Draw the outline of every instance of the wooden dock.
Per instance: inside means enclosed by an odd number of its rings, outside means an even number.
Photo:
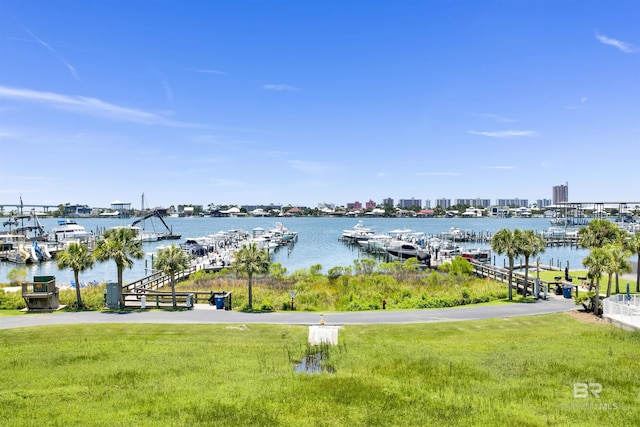
[[[538,299],[546,288],[547,294],[554,294],[557,286],[563,287],[572,287],[572,293],[577,297],[579,293],[579,284],[572,282],[563,279],[562,275],[555,276],[553,281],[547,281],[540,279],[539,284],[540,295],[533,295],[536,281],[535,275],[529,275],[527,282],[526,280],[527,290],[527,296],[531,295]],[[473,267],[475,276],[486,278],[505,283],[509,282],[509,269],[488,264],[484,264],[470,261]],[[520,295],[524,293],[525,281],[524,274],[514,270],[512,277],[512,285]],[[532,270],[536,266],[531,266]]]

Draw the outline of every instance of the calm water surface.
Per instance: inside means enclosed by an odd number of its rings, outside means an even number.
[[[348,246],[340,241],[343,230],[352,228],[361,219],[364,225],[377,233],[385,234],[394,229],[407,229],[432,235],[448,231],[453,227],[490,235],[503,228],[542,231],[548,229],[551,223],[546,219],[541,218],[521,219],[511,218],[505,219],[417,218],[260,218],[164,218],[175,234],[182,234],[181,240],[143,243],[143,249],[147,256],[142,260],[136,260],[133,267],[124,271],[124,282],[136,280],[150,273],[152,255],[157,253],[157,246],[184,242],[187,237],[198,237],[229,229],[242,229],[249,232],[256,227],[271,229],[280,220],[288,230],[299,232],[299,241],[289,253],[285,247],[272,255],[272,261],[281,263],[289,273],[318,264],[322,265],[324,274],[332,267],[352,265],[354,260],[360,258],[372,258],[369,254]],[[571,268],[581,268],[581,261],[588,253],[587,249],[563,248],[548,248],[540,257],[541,263],[565,266],[568,261]],[[73,279],[73,272],[69,270],[58,270],[54,262],[50,262],[17,267],[26,269],[28,278],[37,275],[55,275],[58,282],[67,283]],[[118,280],[114,261],[104,263],[96,263],[93,268],[80,274],[80,280],[84,282],[96,280],[101,282]],[[113,226],[129,225],[134,219],[77,218],[77,222],[95,233]],[[0,282],[6,282],[7,273],[18,266],[12,263],[0,262]],[[145,225],[147,230],[166,231],[160,222],[156,219],[152,222],[148,219]],[[47,218],[41,220],[46,230],[53,228],[58,220]],[[494,254],[493,259],[496,265],[505,265],[505,258]],[[486,245],[469,243],[458,243],[463,247],[486,247]]]

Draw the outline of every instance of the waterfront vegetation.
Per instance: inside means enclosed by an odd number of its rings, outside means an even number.
[[[385,300],[387,309],[406,309],[439,308],[487,302],[505,298],[507,293],[505,284],[476,278],[469,274],[467,261],[459,259],[457,263],[466,267],[464,272],[456,270],[455,264],[447,269],[456,271],[432,271],[420,272],[413,261],[376,264],[374,260],[357,260],[353,268],[332,268],[328,274],[321,274],[322,267],[318,265],[306,270],[299,270],[290,275],[274,274],[254,280],[253,292],[255,301],[255,308],[263,311],[278,310],[289,310],[291,306],[290,290],[295,290],[295,309],[305,311],[347,311],[380,310]],[[199,272],[179,286],[185,289],[233,292],[234,307],[247,310],[246,302],[248,300],[246,279],[225,271],[215,274]],[[281,266],[275,265],[271,270],[280,270]]]
[[[104,295],[105,289],[105,284],[93,286],[81,290],[84,309],[93,310],[99,310],[104,309],[105,299]],[[3,292],[5,290],[0,288],[0,316],[6,311],[10,311],[17,314],[14,310],[24,309],[27,306],[20,291]],[[72,288],[59,289],[59,301],[61,306],[66,306],[65,310],[77,310],[77,301],[76,290]]]
[[[252,290],[255,311],[291,310],[290,290],[296,290],[294,308],[299,311],[347,311],[380,310],[385,300],[387,310],[437,308],[502,301],[507,301],[507,284],[471,276],[468,261],[456,257],[452,263],[445,264],[437,270],[420,271],[414,261],[383,263],[379,264],[372,260],[361,259],[349,267],[333,267],[324,275],[320,265],[287,274],[286,269],[279,264],[272,264],[268,274],[253,278]],[[232,292],[233,309],[248,310],[247,277],[227,269],[217,273],[197,272],[187,279],[176,283],[177,290],[206,292],[217,291]],[[104,309],[105,284],[82,288],[82,300],[86,309],[97,310]],[[25,308],[25,302],[19,292],[0,292],[0,309],[13,310]],[[76,291],[72,288],[60,290],[60,304],[67,306],[66,310],[76,310]],[[539,275],[541,280],[552,282],[563,272],[540,270]],[[570,274],[576,285],[584,284],[578,277],[587,277],[587,270],[571,270]],[[532,301],[517,295],[513,300],[517,302]],[[635,282],[629,280],[632,293],[636,290]],[[584,299],[586,288],[582,287],[580,292]],[[604,272],[601,280],[606,280],[608,276]],[[620,291],[626,292],[626,285]]]
[[[433,324],[346,326],[339,331],[339,346],[328,347],[325,362],[334,373],[295,374],[294,366],[312,349],[307,344],[308,327],[271,325],[147,325],[136,324],[56,325],[0,330],[0,416],[6,425],[198,425],[490,425],[553,426],[637,426],[639,372],[637,368],[640,332],[628,332],[606,324],[583,323],[565,314]],[[597,383],[603,387],[598,397],[574,397],[575,383]]]

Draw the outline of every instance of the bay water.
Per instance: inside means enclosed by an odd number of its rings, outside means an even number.
[[[326,274],[330,268],[337,266],[351,266],[356,258],[373,258],[371,255],[341,241],[343,230],[351,229],[360,221],[368,228],[379,234],[385,234],[394,229],[408,229],[428,235],[437,235],[455,228],[483,235],[491,235],[503,228],[540,231],[550,229],[549,219],[539,218],[384,218],[309,217],[275,218],[240,217],[220,218],[188,217],[184,218],[163,218],[176,234],[182,235],[180,240],[164,241],[143,243],[144,259],[136,260],[133,267],[124,271],[124,281],[129,282],[139,279],[151,273],[152,258],[157,252],[159,246],[183,243],[186,238],[200,237],[232,229],[246,230],[250,233],[256,227],[271,229],[280,221],[288,230],[298,232],[298,241],[292,249],[282,248],[272,255],[272,262],[280,262],[289,273],[318,264],[322,266],[321,272]],[[0,262],[0,282],[8,282],[7,275],[14,268],[25,269],[28,281],[37,275],[53,275],[60,284],[68,283],[74,278],[71,270],[59,270],[54,260],[36,264],[18,265],[7,262]],[[549,247],[539,256],[541,264],[552,264],[564,268],[568,262],[571,269],[582,268],[582,259],[588,255],[588,250],[568,247]],[[115,262],[109,261],[104,263],[96,263],[92,269],[80,273],[80,282],[97,282],[117,281],[117,272]],[[136,219],[102,218],[76,218],[77,223],[97,234],[110,227],[129,225]],[[166,232],[158,218],[145,221],[144,227],[148,231]],[[461,248],[489,248],[488,243],[459,242]],[[47,231],[57,225],[57,218],[40,218],[41,222]],[[492,253],[492,263],[504,267],[508,261],[502,256]]]

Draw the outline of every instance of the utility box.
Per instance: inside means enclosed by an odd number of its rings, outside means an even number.
[[[110,309],[120,309],[120,304],[118,288],[118,282],[107,282],[106,287],[105,306]]]

